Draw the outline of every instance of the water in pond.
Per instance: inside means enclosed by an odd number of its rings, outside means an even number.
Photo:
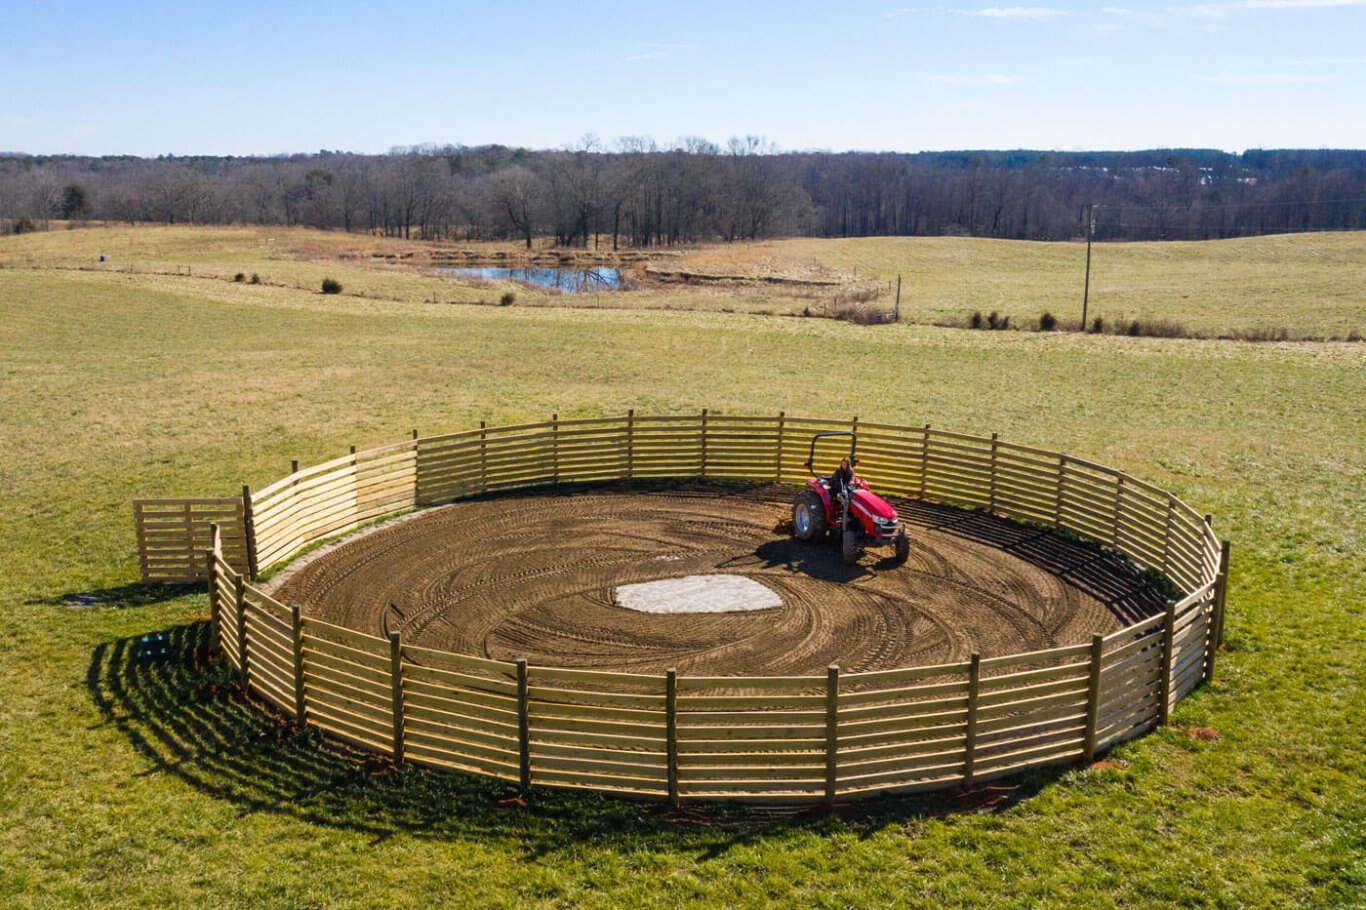
[[[589,293],[596,291],[632,289],[630,283],[618,268],[598,267],[583,269],[544,267],[507,268],[503,267],[471,267],[467,268],[446,268],[436,269],[440,273],[493,280],[510,280],[522,282],[542,288],[555,288],[566,294]]]

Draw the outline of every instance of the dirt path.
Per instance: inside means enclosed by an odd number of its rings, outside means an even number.
[[[533,665],[657,672],[673,666],[686,675],[783,675],[821,673],[833,662],[850,672],[966,660],[974,649],[986,657],[1083,642],[1161,609],[1162,598],[1116,557],[990,516],[912,502],[894,502],[913,535],[910,558],[903,567],[891,564],[889,550],[869,550],[857,567],[842,567],[836,547],[798,544],[786,532],[793,487],[694,486],[500,497],[455,504],[385,527],[324,554],[275,582],[275,596],[325,620],[375,634],[401,627],[406,642],[509,661],[523,656]],[[709,573],[741,574],[760,582],[783,597],[783,607],[750,612],[649,615],[614,606],[612,593],[618,585]]]

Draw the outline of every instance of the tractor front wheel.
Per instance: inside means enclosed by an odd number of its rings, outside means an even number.
[[[809,490],[800,494],[793,503],[793,524],[794,536],[805,542],[819,541],[827,532],[827,524],[823,504],[816,494]]]
[[[842,552],[843,562],[846,566],[855,564],[860,556],[861,549],[859,545],[858,532],[853,526],[853,520],[846,521],[849,526],[843,531],[842,546]]]
[[[909,539],[904,527],[898,533],[894,539],[894,556],[897,564],[904,564],[908,558],[909,554]]]

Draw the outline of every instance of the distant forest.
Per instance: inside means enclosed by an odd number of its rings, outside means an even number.
[[[1211,239],[1287,232],[1366,230],[1366,151],[1342,150],[1081,152],[983,151],[919,153],[779,153],[761,139],[748,137],[719,146],[697,139],[662,148],[647,140],[624,140],[609,149],[590,141],[572,149],[536,151],[503,147],[414,146],[379,155],[327,152],[274,157],[164,156],[159,158],[0,155],[0,232],[48,229],[54,220],[128,223],[290,225],[452,241],[551,238],[562,246],[642,247],[794,236],[836,237],[957,235],[1030,240],[1079,239],[1093,211],[1096,240]]]

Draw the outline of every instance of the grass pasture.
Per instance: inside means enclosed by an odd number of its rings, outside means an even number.
[[[500,256],[514,263],[523,253],[515,243],[434,244],[342,233],[282,228],[92,227],[11,237],[0,244],[0,266],[137,275],[140,287],[154,277],[193,278],[205,286],[258,274],[265,286],[317,291],[323,279],[345,273],[344,294],[365,299],[433,304],[492,304],[512,289],[520,306],[745,313],[772,315],[828,314],[840,294],[872,294],[871,307],[892,309],[897,275],[903,276],[902,322],[960,324],[975,311],[1001,313],[1019,328],[1033,328],[1044,311],[1074,323],[1080,319],[1085,260],[1084,244],[1019,242],[971,238],[794,239],[653,252],[645,262],[627,264],[639,278],[647,268],[735,280],[679,284],[645,281],[639,291],[565,296],[508,282],[468,282],[434,272],[433,251],[462,250],[490,260]],[[1366,335],[1366,233],[1329,233],[1262,237],[1226,241],[1095,244],[1088,320],[1100,316],[1111,329],[1135,321],[1177,323],[1193,334],[1218,338],[1279,331],[1291,338],[1342,339]]]
[[[368,256],[370,239],[276,231],[301,248],[283,255],[247,228],[59,232],[0,239],[0,769],[0,906],[111,906],[850,907],[1366,907],[1366,569],[1361,558],[1366,474],[1366,347],[1348,343],[1265,343],[965,331],[744,315],[738,292],[717,288],[661,289],[598,311],[519,291],[519,306],[430,305],[424,296],[437,287],[443,300],[493,295]],[[206,660],[203,592],[139,587],[129,500],[140,495],[228,494],[347,449],[489,422],[702,408],[727,412],[836,414],[989,433],[1107,463],[1170,489],[1214,518],[1234,546],[1226,642],[1214,682],[1178,705],[1171,727],[1115,749],[1106,764],[1023,777],[982,793],[878,802],[825,816],[707,809],[678,815],[589,795],[538,793],[523,807],[504,785],[410,768],[401,771],[289,727],[237,696],[222,666]],[[792,242],[781,255],[883,280],[898,267],[893,241]],[[1360,303],[1299,279],[1277,296],[1278,320],[1304,326],[1360,320]],[[1131,265],[1152,287],[1181,286],[1188,274],[1238,273],[1214,244],[1170,253],[1197,258],[1185,266]],[[158,666],[136,660],[136,638],[160,630],[172,634],[173,660]],[[1360,238],[1325,236],[1264,241],[1328,245],[1361,269]],[[1203,304],[1211,325],[1246,314],[1209,290]],[[344,283],[342,296],[317,293],[324,273]],[[129,247],[86,269],[117,236]],[[1052,293],[1041,277],[1011,295]],[[263,285],[234,284],[234,272],[261,273]],[[1162,305],[1134,288],[1133,307]]]

